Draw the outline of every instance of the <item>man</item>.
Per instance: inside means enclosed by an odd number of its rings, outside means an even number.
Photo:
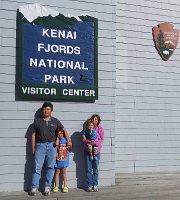
[[[34,130],[32,134],[32,153],[34,154],[35,158],[35,167],[33,175],[32,183],[31,188],[30,195],[35,196],[39,188],[39,181],[41,177],[41,171],[44,163],[46,166],[46,177],[44,195],[49,195],[51,190],[53,175],[54,177],[54,164],[55,164],[57,148],[56,147],[55,142],[57,138],[57,133],[60,128],[64,129],[66,139],[67,139],[69,145],[71,146],[69,135],[67,131],[58,119],[51,116],[53,110],[53,106],[52,103],[48,102],[44,102],[43,106],[42,107],[42,111],[43,117],[34,120]]]

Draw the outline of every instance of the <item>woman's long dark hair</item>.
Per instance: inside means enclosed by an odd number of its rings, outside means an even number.
[[[97,114],[93,114],[90,119],[93,120],[96,116],[98,120],[98,126],[100,124],[101,120],[100,116]]]

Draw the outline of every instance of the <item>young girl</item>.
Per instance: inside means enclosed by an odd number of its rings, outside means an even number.
[[[83,133],[83,142],[87,141],[85,142],[87,142],[88,151],[90,155],[90,158],[92,161],[94,156],[94,159],[96,159],[97,149],[98,148],[94,145],[93,144],[96,139],[96,132],[95,127],[92,121],[90,119],[87,123],[87,128]]]
[[[62,191],[65,193],[69,192],[68,191],[67,180],[66,169],[69,165],[69,153],[68,149],[72,146],[67,146],[67,141],[65,137],[65,134],[62,128],[58,132],[58,137],[56,141],[57,149],[57,153],[55,167],[55,185],[53,189],[53,192],[58,192],[59,188],[59,179],[60,173],[62,173],[64,186]]]

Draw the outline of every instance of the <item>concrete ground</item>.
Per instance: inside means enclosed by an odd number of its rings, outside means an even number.
[[[180,172],[176,172],[168,173],[158,172],[160,173],[146,173],[124,174],[118,174],[116,180],[116,185],[109,187],[99,187],[99,192],[86,192],[81,189],[69,189],[69,192],[65,194],[61,192],[53,193],[49,196],[43,196],[40,192],[34,197],[30,196],[25,192],[0,192],[0,200],[35,200],[33,199],[40,200],[77,200],[180,200]]]

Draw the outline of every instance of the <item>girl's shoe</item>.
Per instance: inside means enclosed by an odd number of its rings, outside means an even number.
[[[58,193],[59,188],[56,186],[55,186],[52,191],[56,193],[57,191]]]
[[[67,193],[68,192],[68,188],[69,187],[65,186],[63,188],[63,193]]]

